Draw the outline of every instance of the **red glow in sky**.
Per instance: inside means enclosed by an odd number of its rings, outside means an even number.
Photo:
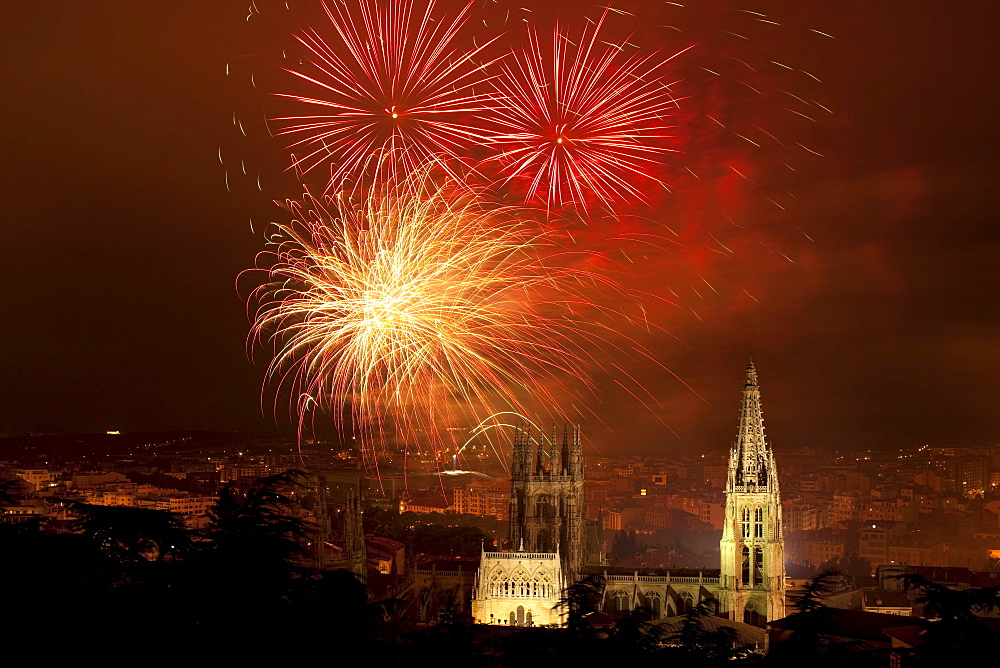
[[[1000,246],[993,213],[998,205],[996,105],[991,97],[997,76],[996,4],[978,3],[769,0],[751,3],[764,20],[712,1],[685,8],[654,2],[617,2],[616,30],[666,54],[697,44],[678,64],[677,154],[666,159],[662,190],[613,225],[590,219],[558,227],[582,246],[600,248],[622,282],[663,297],[647,315],[671,334],[648,333],[644,345],[706,400],[702,401],[671,375],[639,356],[620,362],[663,406],[662,418],[684,439],[682,444],[608,377],[593,405],[604,421],[583,425],[592,445],[604,451],[668,452],[729,445],[745,358],[752,353],[759,369],[768,428],[776,448],[996,442],[1000,434],[996,388],[1000,325],[993,268]],[[257,2],[261,13],[248,19],[245,2],[112,3],[88,2],[7,3],[2,6],[5,134],[3,258],[10,285],[5,289],[0,433],[190,428],[274,429],[258,409],[262,368],[248,364],[242,346],[248,324],[232,278],[251,263],[275,210],[269,200],[288,185],[266,129],[265,94],[276,89],[282,50],[295,46],[291,34],[314,21],[282,15],[283,2]],[[522,3],[539,23],[581,20],[579,2]],[[487,2],[480,20],[502,19],[508,4]]]

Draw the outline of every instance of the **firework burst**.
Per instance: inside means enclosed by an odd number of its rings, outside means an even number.
[[[334,39],[328,42],[317,30],[309,29],[295,37],[306,50],[307,69],[286,69],[316,91],[314,95],[278,94],[303,104],[317,113],[273,118],[281,125],[277,133],[292,138],[288,148],[294,151],[292,168],[305,172],[329,165],[328,187],[345,183],[369,185],[413,171],[428,161],[436,161],[455,177],[453,163],[464,154],[464,146],[482,141],[485,136],[465,119],[480,116],[490,96],[473,90],[474,84],[484,84],[483,66],[473,60],[491,41],[465,51],[458,43],[458,35],[468,16],[472,2],[450,17],[435,16],[435,0],[418,5],[412,0],[388,2],[365,0],[350,4],[336,0],[322,5],[332,25]]]
[[[527,200],[540,199],[549,210],[572,203],[586,209],[588,200],[608,205],[629,199],[646,199],[634,182],[638,179],[658,180],[654,172],[668,150],[661,145],[670,137],[667,116],[677,103],[663,75],[663,66],[679,53],[665,59],[660,55],[626,55],[627,46],[612,45],[599,39],[606,15],[584,32],[578,41],[572,41],[567,31],[556,24],[550,52],[543,49],[535,29],[528,27],[528,48],[499,63],[502,74],[493,83],[498,88],[497,113],[503,130],[493,140],[500,150],[508,180],[524,180]]]
[[[433,184],[424,170],[398,184],[393,184],[359,202],[345,196],[310,198],[290,205],[296,221],[280,226],[278,247],[268,260],[269,282],[256,290],[250,302],[258,304],[251,341],[275,348],[268,376],[292,392],[340,415],[340,428],[348,415],[357,430],[379,428],[390,420],[406,439],[423,433],[432,440],[458,419],[505,410],[527,411],[526,404],[552,402],[552,387],[586,378],[585,370],[595,362],[586,346],[601,336],[586,333],[595,308],[586,296],[605,280],[580,269],[556,266],[542,255],[560,253],[510,211],[484,207],[479,199],[452,183]]]

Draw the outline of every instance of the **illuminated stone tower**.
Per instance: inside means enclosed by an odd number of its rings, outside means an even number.
[[[756,370],[751,360],[746,371],[738,433],[731,452],[726,491],[727,497],[725,521],[720,547],[721,557],[720,599],[721,609],[730,619],[758,625],[784,617],[784,562],[780,499],[777,473],[773,455],[766,445]]]
[[[517,429],[515,433],[512,469],[512,488],[510,512],[510,550],[532,553],[560,553],[562,570],[568,582],[573,582],[583,563],[585,511],[583,490],[584,476],[580,430],[578,426],[569,431],[564,427],[560,443],[554,428],[549,451],[545,451],[545,440],[540,433],[536,443],[529,429]]]

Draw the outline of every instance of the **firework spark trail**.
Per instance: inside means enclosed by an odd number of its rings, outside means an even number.
[[[664,59],[658,52],[651,55],[626,55],[622,48],[599,40],[607,12],[591,27],[587,27],[575,43],[558,24],[554,27],[551,53],[543,51],[536,30],[528,27],[528,48],[498,63],[502,74],[493,81],[498,90],[496,112],[502,129],[494,139],[506,166],[507,180],[526,179],[526,200],[541,199],[549,210],[574,203],[586,210],[588,198],[610,207],[616,202],[632,198],[646,200],[644,193],[632,182],[637,177],[659,182],[654,172],[668,150],[660,145],[671,136],[666,118],[677,103],[663,74],[664,66],[687,49]]]
[[[376,0],[361,0],[355,5],[336,0],[322,5],[337,37],[329,42],[315,29],[307,29],[295,38],[305,47],[312,71],[286,70],[317,90],[314,96],[284,93],[276,94],[318,109],[317,114],[282,116],[272,119],[281,125],[276,134],[293,138],[288,148],[301,155],[293,156],[292,168],[304,172],[329,165],[328,189],[345,183],[370,186],[414,171],[429,160],[436,160],[456,179],[453,162],[462,158],[468,145],[484,141],[483,131],[465,121],[467,116],[475,119],[485,111],[490,95],[473,89],[488,79],[482,70],[491,64],[473,61],[494,39],[465,51],[457,43],[458,34],[469,17],[472,1],[450,17],[435,17],[435,0],[416,6],[414,0],[396,0],[387,4]]]
[[[349,423],[373,444],[374,430],[399,433],[409,442],[441,447],[446,427],[503,409],[537,417],[538,405],[558,407],[570,384],[587,387],[590,365],[603,367],[595,372],[656,414],[657,400],[633,377],[602,355],[612,347],[642,356],[670,372],[639,346],[611,344],[630,323],[661,331],[655,313],[632,319],[600,305],[604,280],[540,257],[560,243],[550,226],[544,237],[518,222],[510,209],[490,210],[474,193],[484,173],[513,186],[526,204],[591,222],[605,209],[616,222],[617,236],[583,243],[614,245],[588,259],[597,267],[642,256],[615,244],[626,242],[657,259],[667,253],[696,268],[690,272],[699,310],[720,291],[700,252],[701,220],[714,212],[716,184],[733,176],[761,191],[758,164],[789,151],[815,153],[808,145],[778,137],[753,122],[759,115],[718,114],[733,99],[768,108],[768,80],[800,73],[777,61],[734,58],[698,33],[686,41],[718,57],[711,70],[685,58],[684,67],[707,71],[713,92],[679,113],[666,70],[680,53],[639,51],[601,36],[607,13],[576,36],[556,24],[550,45],[528,26],[526,49],[484,64],[487,43],[461,47],[459,37],[473,10],[431,0],[332,0],[324,6],[332,31],[305,30],[297,37],[307,52],[307,66],[289,69],[302,88],[279,95],[298,112],[318,110],[316,115],[281,115],[278,134],[287,137],[296,173],[329,168],[324,196],[289,204],[296,221],[280,229],[278,250],[266,263],[272,282],[257,291],[253,341],[274,348],[268,379],[288,391],[300,424],[330,410],[341,429]],[[621,233],[622,213],[665,182],[678,183],[702,215],[683,218],[673,240],[640,231]],[[817,101],[780,89],[780,109],[814,126]],[[741,239],[705,229],[705,249],[726,258],[738,254]],[[663,167],[670,148],[684,149],[688,164],[674,163],[673,171],[688,170],[683,180]],[[635,289],[628,296],[682,307],[685,300],[669,287],[676,300]],[[624,279],[650,286],[640,259]],[[741,190],[729,186],[721,205],[739,207]],[[447,188],[428,184],[431,172],[449,176]],[[618,316],[612,324],[586,320],[594,314]],[[226,169],[227,180],[247,171],[243,163]],[[485,150],[495,154],[470,170],[471,155],[482,158]],[[684,126],[683,138],[672,140],[671,122]],[[662,266],[647,260],[645,266],[662,280]],[[765,199],[784,213],[783,195]],[[600,365],[592,359],[594,342],[603,347]],[[699,130],[693,120],[711,121],[711,132]]]
[[[250,346],[262,344],[275,349],[267,376],[298,398],[307,397],[332,413],[343,431],[347,412],[354,428],[379,430],[390,422],[410,443],[423,434],[433,441],[457,418],[511,410],[526,413],[534,403],[557,405],[552,389],[587,381],[587,368],[597,363],[594,354],[615,332],[594,322],[601,309],[588,295],[614,285],[600,276],[555,262],[562,253],[509,210],[492,208],[453,183],[433,184],[427,167],[402,182],[389,185],[359,202],[345,195],[289,203],[295,221],[279,226],[277,250],[262,257],[270,280],[251,295],[250,304],[257,304]]]

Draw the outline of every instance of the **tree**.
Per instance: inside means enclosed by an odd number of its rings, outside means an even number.
[[[205,534],[207,545],[203,553],[213,571],[222,571],[223,579],[244,590],[249,585],[259,593],[281,598],[291,595],[292,583],[301,569],[293,559],[304,552],[302,544],[309,537],[305,522],[297,515],[297,504],[291,495],[302,486],[299,481],[303,474],[294,470],[259,479],[243,494],[231,487],[224,488],[217,503],[210,512],[211,522]]]
[[[979,620],[976,613],[987,613],[1000,606],[1000,586],[955,590],[917,574],[900,575],[907,590],[918,594],[916,601],[924,606],[924,614],[928,620],[923,643],[911,653],[917,664],[931,666],[944,665],[958,656],[986,656],[993,651],[995,641],[988,629]]]
[[[185,553],[190,545],[189,535],[181,520],[167,510],[95,505],[76,502],[70,502],[78,517],[73,526],[90,544],[95,554],[113,562],[124,565],[175,558]]]
[[[977,613],[987,613],[1000,606],[1000,586],[985,588],[973,588],[962,590],[956,590],[930,580],[918,574],[905,574],[900,577],[908,591],[915,591],[920,594],[916,601],[924,604],[924,615],[930,619],[942,621],[946,623],[964,623],[977,621]]]
[[[705,599],[685,613],[679,630],[669,638],[680,645],[682,651],[689,661],[706,663],[727,661],[737,657],[742,649],[738,647],[739,635],[734,628],[722,626],[715,630],[708,629],[706,622],[714,616],[714,600]]]
[[[0,505],[4,506],[17,504],[23,493],[21,487],[24,483],[20,478],[10,478],[12,479],[0,481]]]
[[[634,531],[621,531],[616,535],[612,545],[611,556],[614,561],[620,561],[627,558],[641,554],[644,548],[641,540]]]
[[[833,570],[826,570],[816,575],[808,581],[802,591],[788,596],[798,613],[813,613],[826,607],[825,596],[833,590],[840,579],[840,572]]]
[[[826,621],[824,613],[827,609],[824,598],[833,589],[840,577],[837,571],[824,571],[809,580],[802,591],[791,594],[789,598],[797,611],[786,618],[785,625],[791,632],[791,636],[772,651],[770,658],[779,662],[783,659],[808,656],[819,658],[827,651],[827,643],[822,634]]]
[[[567,627],[572,634],[578,636],[588,635],[591,630],[587,620],[590,615],[599,611],[603,599],[605,584],[602,575],[591,574],[586,576],[565,589],[562,597],[553,608],[563,610],[567,617]]]
[[[191,609],[204,616],[204,630],[215,628],[217,633],[243,635],[249,641],[255,632],[255,623],[266,623],[271,627],[293,624],[290,612],[291,601],[309,592],[311,571],[297,563],[309,535],[293,495],[301,486],[299,473],[291,471],[255,481],[244,494],[231,486],[222,490],[218,501],[210,512],[210,523],[201,538],[198,551],[190,564],[186,596],[192,600]]]

